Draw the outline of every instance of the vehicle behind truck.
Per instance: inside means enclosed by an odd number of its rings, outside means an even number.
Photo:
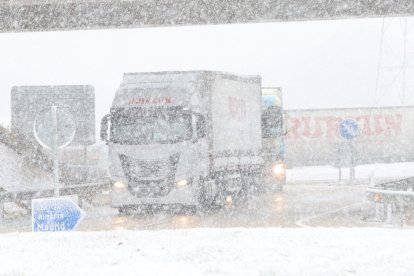
[[[262,116],[262,105],[261,78],[257,76],[239,76],[221,72],[199,71],[184,72],[132,73],[124,74],[123,81],[117,91],[109,114],[102,119],[101,130],[101,138],[109,145],[110,169],[112,186],[111,205],[120,211],[152,205],[179,205],[203,207],[222,206],[230,195],[235,201],[245,199],[249,190],[255,187],[257,183],[263,183],[265,161],[263,157]],[[276,124],[269,127],[281,127]]]
[[[285,148],[285,143],[284,138],[286,133],[285,128],[283,112],[282,92],[281,88],[275,87],[267,87],[262,89],[262,156],[264,160],[263,175],[263,185],[258,187],[263,191],[273,192],[274,191],[282,191],[283,186],[286,182]]]

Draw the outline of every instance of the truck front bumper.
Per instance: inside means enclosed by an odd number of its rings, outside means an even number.
[[[138,197],[132,194],[127,190],[120,191],[113,189],[111,192],[111,207],[118,208],[127,206],[148,205],[177,205],[177,204],[190,206],[191,205],[198,205],[199,190],[193,185],[181,188],[175,188],[169,193],[165,196],[159,197]]]
[[[272,175],[266,175],[263,180],[262,184],[258,186],[260,192],[278,192],[283,190],[283,187],[286,183],[286,176],[280,177],[276,177]]]

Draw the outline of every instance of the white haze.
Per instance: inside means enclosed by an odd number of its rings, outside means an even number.
[[[136,72],[174,70],[218,70],[241,74],[254,74],[261,75],[265,86],[283,86],[285,108],[307,108],[373,106],[376,80],[382,19],[369,19],[302,22],[230,25],[106,30],[0,34],[0,96],[0,118],[10,118],[10,90],[13,85],[91,84],[96,88],[97,122],[108,110],[114,94],[121,81],[123,72]],[[388,105],[398,104],[398,97],[390,98],[384,103]]]

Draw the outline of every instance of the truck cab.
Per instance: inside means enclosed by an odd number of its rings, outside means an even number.
[[[126,208],[138,208],[149,205],[173,205],[202,207],[223,206],[229,196],[237,202],[243,202],[248,192],[259,185],[274,185],[274,179],[264,181],[263,176],[274,178],[279,172],[280,152],[275,153],[273,145],[280,135],[280,120],[281,109],[277,106],[263,105],[261,78],[257,76],[241,76],[215,71],[186,71],[180,72],[131,73],[124,74],[124,79],[116,93],[109,114],[102,119],[101,128],[101,138],[109,145],[110,172],[112,185],[111,205],[121,211]],[[266,93],[267,101],[275,95]],[[263,126],[267,132],[262,132]]]
[[[193,81],[197,83],[196,74],[181,74],[131,73],[124,75],[124,80],[114,98],[110,113],[102,119],[101,128],[101,138],[109,145],[110,171],[112,186],[111,201],[113,207],[122,208],[146,205],[169,205],[173,204],[190,205],[197,205],[200,192],[198,182],[209,173],[207,167],[208,154],[205,144],[206,135],[205,122],[205,114],[200,114],[199,97],[197,87],[193,86]]]

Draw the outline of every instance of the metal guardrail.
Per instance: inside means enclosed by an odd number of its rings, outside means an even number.
[[[374,187],[375,189],[384,190],[390,190],[403,191],[407,191],[409,190],[414,191],[414,177],[410,177],[408,178],[407,178],[391,181],[386,182],[378,184],[377,183]]]
[[[401,226],[405,223],[406,217],[409,211],[414,210],[414,177],[411,177],[398,180],[381,183],[367,188],[367,199],[375,204],[375,217],[377,221]]]
[[[53,197],[55,189],[53,187],[51,188],[36,190],[10,191],[0,192],[0,223],[4,218],[4,203],[15,202],[17,203],[25,201],[30,201],[37,198],[42,198]],[[59,187],[59,192],[60,196],[77,195],[81,198],[89,200],[100,191],[107,190],[110,188],[110,182],[89,183],[87,184],[72,185]],[[29,209],[31,204],[27,204],[27,206]]]

